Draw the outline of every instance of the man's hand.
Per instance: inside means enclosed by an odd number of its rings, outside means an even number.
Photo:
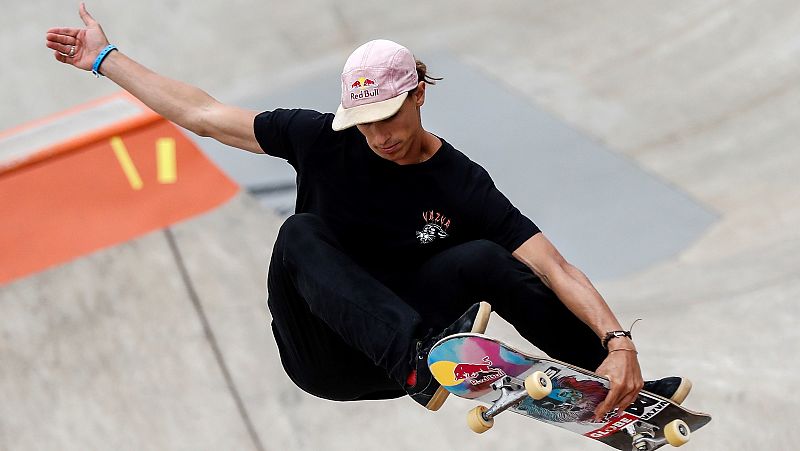
[[[87,11],[85,5],[80,3],[79,14],[87,28],[52,28],[47,31],[46,40],[46,46],[54,51],[55,58],[60,62],[72,65],[84,70],[91,70],[96,58],[102,49],[108,45],[108,41],[101,27]]]
[[[605,400],[596,407],[595,414],[595,419],[599,420],[607,413],[616,408],[622,411],[634,402],[644,384],[635,349],[629,340],[624,340],[628,345],[620,345],[609,350],[619,349],[610,353],[595,373],[608,378],[612,386]],[[614,341],[622,342],[623,340],[618,339]]]
[[[528,266],[548,287],[552,289],[564,305],[600,337],[608,331],[620,330],[621,326],[604,300],[584,274],[566,261],[558,251],[542,233],[538,233],[529,239],[513,252],[513,256]],[[643,385],[643,381],[633,342],[627,338],[615,338],[608,343],[610,353],[595,372],[611,380],[611,389],[607,397],[594,411],[597,420],[615,408],[623,409],[628,407],[636,398]]]

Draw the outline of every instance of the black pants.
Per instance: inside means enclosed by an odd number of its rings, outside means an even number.
[[[521,335],[552,357],[593,370],[602,362],[606,354],[592,330],[574,316],[533,273],[506,250],[493,242],[482,240],[465,243],[441,252],[415,270],[378,271],[365,269],[344,253],[330,229],[314,214],[298,214],[289,218],[280,229],[274,249],[268,275],[269,306],[273,319],[272,326],[284,368],[291,379],[303,390],[318,397],[334,400],[385,399],[405,395],[402,385],[410,371],[413,343],[432,329],[438,333],[461,315],[472,304],[479,301],[489,301],[494,311],[514,326]]]

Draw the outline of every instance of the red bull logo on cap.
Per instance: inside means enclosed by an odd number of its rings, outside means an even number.
[[[352,82],[350,88],[351,92],[350,94],[351,100],[365,100],[372,97],[377,97],[379,93],[378,85],[376,81],[372,79],[364,77],[361,77]]]
[[[354,81],[351,85],[351,90],[356,90],[371,87],[375,87],[377,83],[373,80],[365,77],[360,77]]]

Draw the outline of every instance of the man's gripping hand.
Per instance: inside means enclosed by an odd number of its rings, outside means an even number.
[[[595,414],[595,419],[599,420],[607,413],[617,408],[621,412],[635,401],[644,384],[633,342],[628,339],[617,339],[612,341],[613,347],[609,342],[609,353],[605,360],[594,373],[607,377],[610,381],[611,387],[606,399],[596,407]]]
[[[91,70],[94,62],[100,52],[108,45],[108,41],[101,27],[87,11],[85,5],[81,3],[79,9],[79,15],[87,28],[52,28],[47,31],[46,38],[46,46],[54,51],[54,55],[57,60],[63,63],[69,64],[84,70]]]

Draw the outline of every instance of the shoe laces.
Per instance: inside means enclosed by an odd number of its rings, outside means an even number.
[[[424,337],[416,342],[415,351],[416,359],[420,361],[426,359],[434,343],[434,329],[430,328],[427,332]],[[412,356],[412,364],[414,363]]]

